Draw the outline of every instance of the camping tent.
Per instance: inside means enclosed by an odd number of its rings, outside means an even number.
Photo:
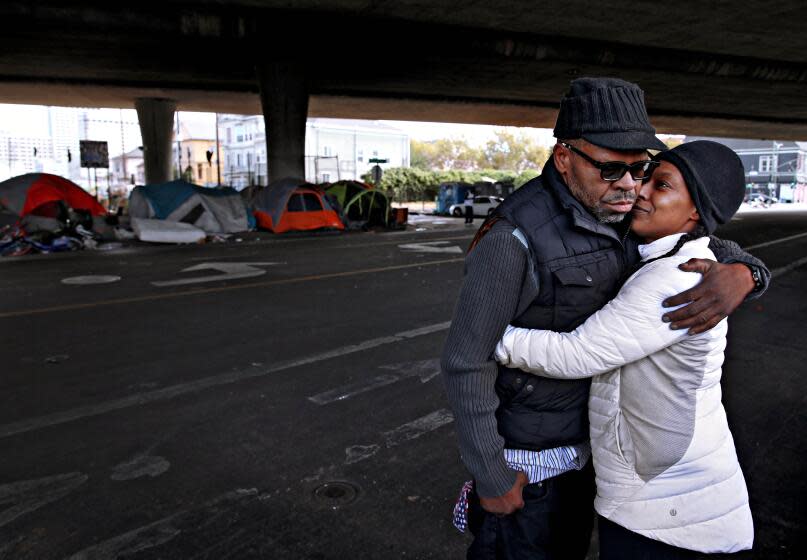
[[[324,187],[326,193],[335,197],[341,207],[345,207],[347,203],[357,195],[373,188],[373,187],[363,182],[348,180],[342,180]]]
[[[26,230],[37,230],[56,231],[62,228],[67,217],[68,209],[85,213],[93,217],[93,225],[103,225],[103,219],[107,212],[97,200],[76,184],[60,176],[44,173],[29,173],[12,178],[0,183],[0,208],[4,208],[21,219]]]
[[[378,226],[387,227],[389,223],[390,213],[390,207],[389,200],[385,194],[376,190],[369,190],[358,194],[352,199],[348,203],[344,208],[344,214],[350,224],[355,224],[361,227],[371,227]]]
[[[327,194],[335,197],[341,206],[343,217],[347,225],[352,228],[370,227],[377,226],[387,227],[389,222],[390,208],[388,197],[383,193],[374,189],[367,184],[356,181],[340,181],[325,188]]]
[[[21,217],[30,214],[36,214],[44,211],[42,207],[61,200],[67,207],[88,212],[95,216],[104,216],[107,212],[98,201],[76,184],[62,177],[45,173],[29,173],[12,178],[0,183],[0,204]]]
[[[209,233],[228,233],[244,231],[254,227],[254,221],[238,192],[231,188],[205,188],[180,180],[170,182],[136,187],[131,193],[128,206],[130,216],[136,218],[157,219],[191,224]]]
[[[278,233],[290,231],[305,231],[321,229],[344,229],[344,225],[320,188],[295,179],[285,178],[265,187],[256,193],[253,200],[254,213],[260,227]]]

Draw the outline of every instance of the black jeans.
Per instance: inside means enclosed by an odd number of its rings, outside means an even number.
[[[589,546],[593,524],[593,500],[595,492],[593,469],[590,461],[583,470],[569,472],[541,483],[529,484],[523,489],[524,508],[510,515],[499,517],[483,510],[474,491],[469,498],[469,528],[475,537],[467,553],[468,560],[584,560]]]
[[[474,213],[473,207],[469,206],[465,206],[465,223],[468,224],[473,223]]]
[[[697,558],[698,552],[676,547],[649,538],[629,530],[598,515],[598,526],[600,549],[600,560],[688,560]]]

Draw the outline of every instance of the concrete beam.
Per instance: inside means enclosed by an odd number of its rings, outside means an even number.
[[[50,0],[35,3],[12,0],[0,5],[0,16],[8,30],[0,36],[0,101],[58,105],[127,107],[135,97],[175,98],[181,110],[255,114],[262,111],[255,76],[255,61],[289,49],[278,29],[306,39],[295,43],[294,55],[304,62],[311,101],[310,117],[375,118],[551,127],[558,102],[571,78],[582,75],[614,75],[640,84],[645,90],[649,113],[664,131],[755,138],[806,139],[807,130],[807,37],[800,25],[801,1],[784,0],[772,11],[760,0],[752,0],[745,11],[675,4],[642,8],[627,0],[603,0],[589,19],[577,15],[590,12],[587,0],[547,1],[538,9],[519,1],[468,6],[460,0],[427,7],[421,2],[371,2],[367,0],[299,1],[292,8],[281,0],[227,0],[189,3],[179,0],[130,7],[79,0],[67,7]]]
[[[162,183],[170,181],[172,173],[172,150],[171,146],[174,127],[174,116],[176,108],[176,102],[170,99],[138,98],[135,102],[143,143],[145,178],[147,184]]]

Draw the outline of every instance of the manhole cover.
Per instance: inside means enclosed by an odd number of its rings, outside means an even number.
[[[357,499],[359,492],[359,488],[351,483],[340,481],[331,481],[323,484],[314,489],[313,495],[316,500],[333,508],[337,508],[352,503]]]
[[[108,275],[89,275],[85,276],[78,276],[65,278],[60,281],[64,284],[73,285],[90,285],[110,283],[116,282],[122,279],[118,276]]]

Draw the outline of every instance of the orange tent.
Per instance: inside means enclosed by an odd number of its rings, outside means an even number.
[[[258,227],[277,233],[292,231],[308,231],[322,229],[344,230],[344,225],[338,214],[331,206],[326,198],[322,189],[316,186],[293,179],[283,179],[263,188],[253,199],[253,210]]]
[[[97,200],[76,184],[62,177],[46,173],[30,173],[12,178],[0,183],[0,205],[5,206],[21,217],[31,214],[48,214],[47,210],[55,203],[62,201],[67,207],[88,212],[94,216],[103,216],[107,213]]]

